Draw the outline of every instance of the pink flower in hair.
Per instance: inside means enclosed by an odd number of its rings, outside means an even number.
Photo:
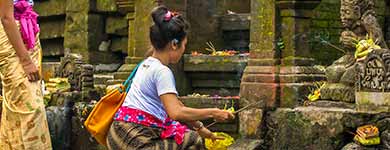
[[[173,12],[169,11],[165,14],[164,19],[164,21],[170,21],[171,20],[173,16],[172,17],[172,13]]]
[[[172,17],[178,16],[176,15],[180,15],[176,12],[173,12],[169,11],[165,14],[164,19],[164,21],[169,21],[173,18]]]

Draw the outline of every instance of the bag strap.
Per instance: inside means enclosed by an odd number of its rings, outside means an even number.
[[[129,77],[127,79],[123,84],[126,89],[126,92],[128,92],[130,88],[132,83],[132,79],[133,79],[139,67],[142,63],[144,61],[141,61],[133,70]]]

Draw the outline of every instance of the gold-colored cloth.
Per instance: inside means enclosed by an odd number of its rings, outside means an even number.
[[[34,82],[28,81],[27,77],[13,47],[7,37],[3,27],[0,21],[0,72],[3,90],[2,114],[0,128],[0,149],[5,150],[52,150],[49,130],[46,116],[45,107],[43,100],[43,95],[40,81]],[[39,38],[37,39],[34,52],[30,52],[30,55],[33,61],[40,69],[41,53],[41,48]]]

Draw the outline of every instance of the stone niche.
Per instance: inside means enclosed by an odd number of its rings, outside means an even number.
[[[187,75],[191,85],[192,92],[211,95],[230,96],[235,96],[239,95],[240,83],[240,79],[245,68],[247,64],[248,58],[247,56],[242,56],[238,55],[232,56],[211,56],[209,55],[193,56],[185,54],[184,57],[184,71]]]
[[[358,80],[356,84],[357,89],[356,94],[356,104],[359,106],[377,106],[382,106],[387,107],[388,111],[390,107],[390,50],[384,49],[378,49],[369,54],[365,61],[359,64],[358,73]]]

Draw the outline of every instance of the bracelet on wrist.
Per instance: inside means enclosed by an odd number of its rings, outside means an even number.
[[[200,123],[198,127],[193,126],[195,127],[192,128],[196,131],[197,131],[204,127],[203,123],[199,121],[199,123]]]

